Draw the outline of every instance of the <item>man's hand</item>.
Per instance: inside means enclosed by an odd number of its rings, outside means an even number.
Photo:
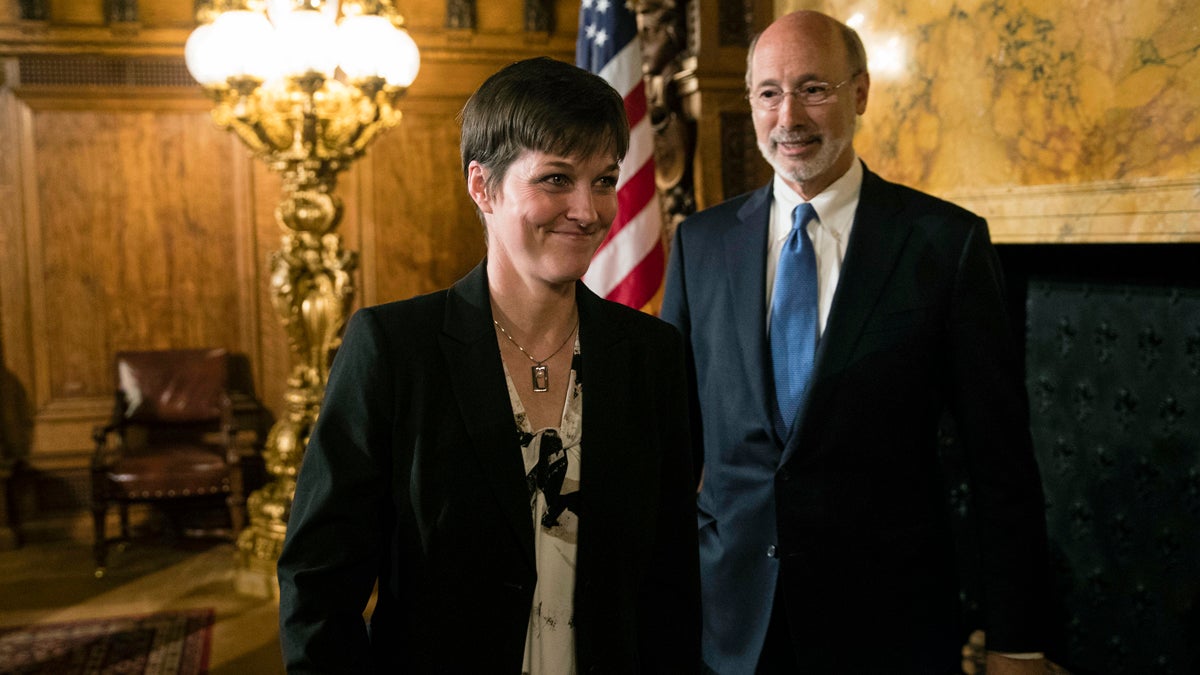
[[[988,652],[986,660],[986,675],[1045,675],[1047,672],[1045,660],[1041,658],[1027,659],[1011,658],[994,652]]]

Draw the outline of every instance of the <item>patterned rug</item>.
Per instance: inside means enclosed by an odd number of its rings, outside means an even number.
[[[112,617],[60,623],[0,628],[0,675],[201,675],[207,672],[214,612],[211,608],[157,613],[145,616]]]

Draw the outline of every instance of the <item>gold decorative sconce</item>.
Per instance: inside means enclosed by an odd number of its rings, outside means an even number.
[[[343,205],[334,192],[337,174],[362,154],[377,134],[400,122],[399,101],[418,73],[419,51],[390,0],[208,0],[196,9],[200,25],[189,37],[185,50],[188,69],[214,102],[213,117],[219,126],[232,131],[259,157],[282,176],[283,195],[275,214],[283,232],[281,249],[272,255],[270,280],[273,302],[287,333],[291,362],[283,413],[267,435],[263,460],[272,480],[248,498],[249,525],[238,538],[238,591],[262,597],[276,593],[275,566],[283,541],[298,472],[309,433],[318,413],[333,353],[338,346],[353,297],[357,254],[343,247],[338,230]]]

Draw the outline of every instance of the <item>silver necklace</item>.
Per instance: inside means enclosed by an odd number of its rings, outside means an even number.
[[[548,392],[550,386],[548,368],[544,363],[559,353],[575,333],[579,325],[578,318],[575,325],[557,349],[550,355],[540,360],[536,359],[525,350],[509,333],[499,322],[494,319],[493,323],[510,342],[515,346],[534,364],[531,368],[532,383],[534,392]]]

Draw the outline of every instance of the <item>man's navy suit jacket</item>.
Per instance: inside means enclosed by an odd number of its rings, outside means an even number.
[[[703,484],[698,503],[703,621],[702,649],[707,666],[721,675],[753,674],[779,584],[797,657],[815,672],[957,673],[962,643],[960,578],[939,457],[939,426],[945,412],[953,419],[971,479],[971,504],[978,526],[982,619],[990,648],[1008,651],[1042,650],[1038,611],[1044,587],[1045,542],[1044,503],[1030,441],[1027,404],[1014,333],[1007,320],[1002,275],[984,220],[950,203],[887,181],[865,169],[861,194],[832,307],[820,342],[811,386],[788,438],[779,439],[772,424],[774,396],[766,334],[765,269],[771,185],[689,217],[676,230],[661,315],[684,333],[693,377],[693,404],[699,412]]]

